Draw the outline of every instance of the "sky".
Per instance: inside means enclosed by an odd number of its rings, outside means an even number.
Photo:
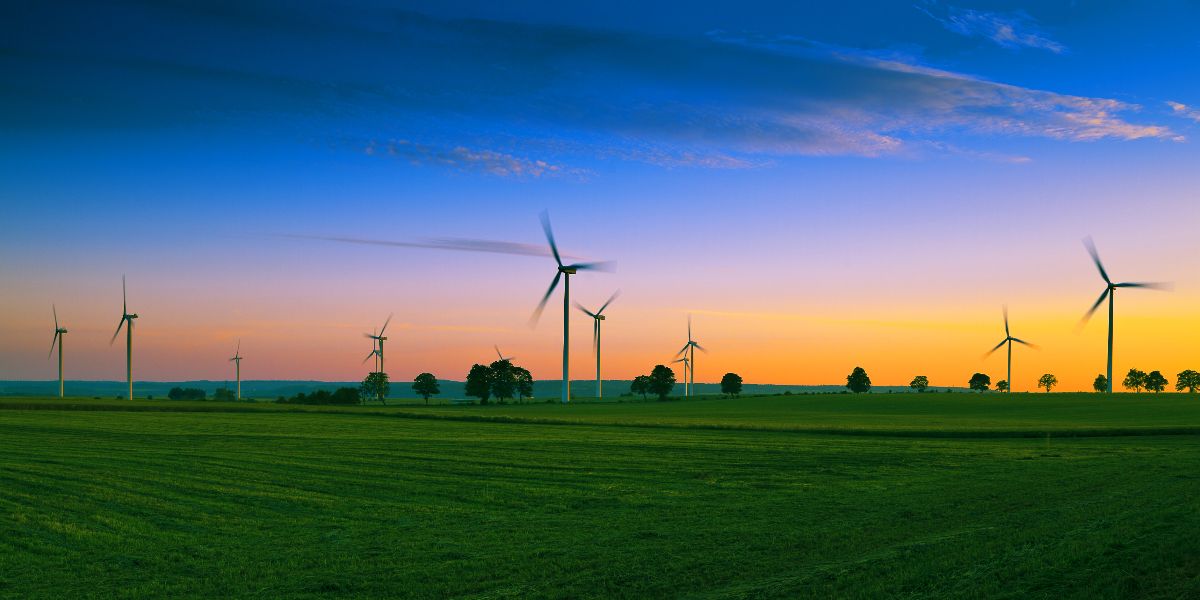
[[[137,314],[134,377],[145,380],[229,379],[239,339],[245,379],[358,380],[368,372],[369,333],[393,313],[385,354],[392,381],[408,381],[422,371],[461,381],[472,363],[491,361],[495,344],[540,379],[561,378],[562,288],[533,328],[527,322],[555,272],[537,216],[546,209],[563,252],[582,260],[612,260],[616,270],[572,276],[570,298],[593,309],[619,289],[603,327],[604,378],[628,379],[670,360],[686,340],[687,314],[702,345],[695,379],[712,383],[731,370],[753,383],[836,384],[861,365],[878,385],[905,385],[919,373],[936,385],[964,385],[976,370],[1003,379],[1004,354],[982,355],[1003,338],[1002,306],[1009,306],[1013,334],[1040,346],[1014,350],[1014,389],[1031,391],[1042,372],[1057,375],[1061,390],[1085,390],[1105,367],[1106,314],[1080,322],[1104,286],[1081,241],[1091,235],[1114,281],[1172,281],[1175,291],[1121,290],[1117,296],[1114,371],[1200,369],[1198,301],[1200,153],[1200,5],[1190,2],[895,2],[846,5],[742,0],[736,3],[390,2],[10,2],[0,11],[0,379],[52,379],[53,304],[65,327],[67,379],[124,379],[123,342],[108,343],[121,316],[121,275],[128,277],[129,309]],[[590,317],[571,309],[572,379],[594,378]],[[451,247],[472,239],[502,242],[524,254],[344,243],[316,238],[353,238]]]

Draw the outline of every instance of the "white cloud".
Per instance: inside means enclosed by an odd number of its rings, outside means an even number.
[[[985,38],[1000,46],[1011,49],[1028,48],[1043,49],[1059,55],[1067,50],[1063,44],[1051,39],[1039,30],[1031,18],[1022,13],[1008,15],[941,5],[935,2],[929,2],[925,6],[917,5],[916,7],[943,25],[946,29],[964,36]]]

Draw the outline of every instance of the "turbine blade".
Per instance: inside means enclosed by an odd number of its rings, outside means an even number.
[[[618,288],[610,297],[599,309],[596,314],[598,315],[602,314],[609,304],[615,300],[621,293],[621,292]]]
[[[1103,266],[1091,237],[1089,236],[1084,239],[1084,243],[1099,272],[1106,283],[1112,283]]]
[[[986,353],[984,354],[983,358],[986,358],[1002,347],[1010,340],[1007,337]]]
[[[127,309],[127,305],[126,286],[125,276],[123,273],[122,280],[123,302],[123,315],[128,313]]]
[[[127,319],[124,315],[123,315],[119,323],[118,327],[114,333],[114,334],[110,340],[110,346],[114,343],[122,327]]]
[[[239,356],[240,354],[240,338],[238,341],[237,348],[235,352],[235,356]]]
[[[567,265],[579,271],[583,271],[588,270],[592,271],[611,272],[615,271],[616,265],[615,261],[596,261],[598,262],[578,263]]]
[[[56,330],[52,340],[52,344],[50,350],[48,354],[48,359],[52,357],[54,349],[60,335],[56,327]]]
[[[57,307],[53,304],[52,303],[52,308],[54,316],[55,326],[56,331],[59,327],[57,319],[56,308]]]
[[[563,266],[562,260],[555,241],[548,213],[549,212],[544,210],[539,214],[541,223],[552,253],[554,258],[559,266]]]
[[[1173,283],[1169,282],[1127,282],[1121,283],[1113,284],[1114,287],[1127,288],[1140,288],[1161,291],[1173,291],[1174,287]]]
[[[363,363],[367,362],[371,357],[376,355],[378,351],[374,350],[366,356],[362,362]]]
[[[1017,338],[1011,338],[1012,341],[1022,344],[1035,349],[1040,349],[1040,346]]]
[[[1082,320],[1083,322],[1087,322],[1104,301],[1107,297],[1111,290],[1106,287],[1104,291],[1097,300],[1086,313]]]
[[[390,313],[379,333],[380,336],[383,336],[389,323],[392,318],[394,314],[395,313],[391,314]]]
[[[680,351],[676,353],[676,356],[680,356],[678,355],[683,354],[689,349],[691,345],[690,342],[686,344],[685,344],[681,350]]]
[[[372,339],[376,339],[377,336],[370,334],[368,334],[364,332],[363,334],[365,338]]]
[[[550,285],[546,293],[537,306],[530,320],[530,326],[536,325],[549,299],[559,282],[562,276],[562,271],[557,272]]]
[[[697,343],[693,342],[692,345],[693,347],[702,351],[703,352],[708,353],[707,349]]]
[[[585,308],[582,304],[578,302],[573,303],[577,309],[594,318],[597,316],[597,313],[594,313]]]
[[[497,354],[499,360],[504,360],[504,358],[498,347],[498,345],[494,345],[494,348]]]
[[[688,317],[688,339],[690,343],[692,339],[692,316],[689,312]]]
[[[1006,336],[1010,336],[1007,305],[1004,305],[1003,309],[1004,321]]]

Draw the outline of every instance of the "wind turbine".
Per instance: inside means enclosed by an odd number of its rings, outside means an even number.
[[[683,355],[686,357],[690,354],[689,362],[684,365],[690,370],[691,379],[689,385],[684,388],[694,392],[694,378],[695,370],[694,366],[695,350],[699,349],[704,352],[708,351],[692,339],[691,316],[689,313],[688,318],[688,341],[676,356]]]
[[[383,372],[384,364],[383,344],[388,338],[384,335],[387,327],[393,315],[389,315],[380,331],[375,335],[363,333],[365,337],[375,340],[376,347],[370,355],[363,361],[364,363],[373,355],[377,356],[376,365],[377,365],[376,372]]]
[[[1004,322],[1006,338],[984,355],[985,359],[1001,347],[1008,343],[1007,356],[1007,375],[1008,393],[1012,393],[1013,383],[1011,375],[1012,351],[1012,342],[1016,342],[1037,349],[1036,345],[1011,336],[1008,320],[1008,312],[1006,304],[1003,308]]]
[[[1159,290],[1171,290],[1171,284],[1165,283],[1129,282],[1113,283],[1109,277],[1099,257],[1095,246],[1090,237],[1084,239],[1085,245],[1106,285],[1105,289],[1083,318],[1083,322],[1086,323],[1107,297],[1109,318],[1108,339],[1107,371],[1108,385],[1107,393],[1112,393],[1113,378],[1112,367],[1113,349],[1114,315],[1113,299],[1117,288],[1143,288]]]
[[[241,398],[240,389],[240,363],[243,357],[240,357],[240,339],[239,339],[235,356],[229,359],[231,362],[235,362],[236,370],[236,398],[239,402]]]
[[[690,361],[686,355],[671,362],[676,363],[682,362],[684,366],[683,380],[685,385],[685,398],[689,397],[690,395],[689,391],[688,376],[690,369]]]
[[[127,371],[128,397],[131,401],[133,397],[132,356],[132,343],[134,319],[138,318],[138,314],[131,314],[127,311],[125,276],[123,275],[122,280],[123,302],[123,313],[117,329],[110,341],[111,346],[114,342],[122,327],[128,323],[126,327],[127,355]]]
[[[619,290],[612,294],[608,300],[594,313],[588,310],[580,304],[576,302],[576,307],[581,311],[593,318],[594,322],[594,333],[593,346],[596,359],[596,369],[597,399],[602,399],[601,362],[601,346],[600,342],[601,326],[601,322],[605,319],[603,312],[607,307],[620,294]]]
[[[510,361],[515,360],[515,357],[507,357],[503,356],[503,355],[498,347],[498,345],[494,345],[495,350],[500,361]]]
[[[52,303],[52,307],[55,323],[55,331],[50,351],[48,355],[48,360],[54,353],[55,344],[57,343],[59,352],[58,361],[58,369],[60,398],[64,396],[63,361],[63,334],[68,333],[68,330],[60,326],[57,320],[56,308]]]
[[[557,271],[548,289],[535,310],[530,322],[535,325],[561,278],[564,284],[563,344],[562,404],[568,403],[570,398],[569,365],[569,310],[570,306],[569,291],[569,280],[570,276],[584,270],[603,270],[607,267],[607,263],[579,263],[564,265],[557,247],[548,214],[544,210],[540,216],[541,221],[550,249],[557,264]]]

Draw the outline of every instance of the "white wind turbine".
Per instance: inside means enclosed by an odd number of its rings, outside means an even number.
[[[985,359],[1007,343],[1008,347],[1007,352],[1007,377],[1008,393],[1013,392],[1013,381],[1011,376],[1012,358],[1012,342],[1016,342],[1036,349],[1038,346],[1012,336],[1009,329],[1008,314],[1007,306],[1003,306],[1004,324],[1006,338],[984,355]]]
[[[125,282],[125,276],[123,275],[122,280],[123,302],[123,313],[119,324],[110,342],[110,346],[114,343],[120,331],[122,326],[126,325],[127,357],[127,373],[128,399],[133,400],[132,352],[132,341],[134,320],[138,318],[138,315],[129,313],[127,309]]]
[[[383,350],[384,342],[388,339],[385,335],[386,329],[393,315],[390,314],[377,334],[362,334],[366,337],[375,341],[373,351],[364,359],[364,363],[374,355],[376,358],[376,372],[383,372],[384,368],[384,355]]]
[[[67,329],[60,326],[57,320],[56,308],[52,303],[52,310],[54,315],[55,325],[55,331],[52,343],[48,358],[53,355],[56,342],[58,346],[58,368],[59,390],[60,398],[64,397],[63,357],[63,348],[64,334],[68,333]]]
[[[684,387],[688,395],[694,392],[695,356],[695,350],[698,349],[705,353],[707,350],[692,339],[691,315],[689,313],[688,318],[688,340],[684,347],[675,355],[678,356],[682,355],[690,360],[684,365],[690,373],[690,379],[688,385]]]
[[[619,290],[612,294],[608,300],[594,313],[588,310],[580,304],[576,302],[576,307],[581,311],[594,319],[594,327],[593,331],[594,335],[593,344],[594,353],[596,358],[596,387],[597,399],[602,399],[601,360],[601,322],[605,320],[604,311],[611,302],[616,299],[620,292]]]
[[[690,370],[690,361],[686,354],[682,357],[672,361],[672,363],[678,363],[682,362],[684,367],[683,377],[683,381],[685,385],[685,392],[684,397],[686,398],[690,396],[690,389],[688,381],[688,378]]]
[[[240,362],[244,358],[240,356],[240,338],[235,352],[235,356],[229,359],[230,361],[235,363],[236,379],[236,398],[239,402],[241,398],[240,383]]]

